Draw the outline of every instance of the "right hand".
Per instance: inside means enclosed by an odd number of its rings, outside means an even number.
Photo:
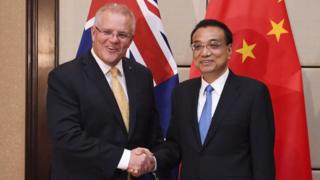
[[[137,148],[132,150],[128,167],[128,172],[133,176],[138,177],[146,173],[148,173],[152,171],[154,169],[155,165],[155,160],[153,155],[147,148],[143,148],[139,147]]]

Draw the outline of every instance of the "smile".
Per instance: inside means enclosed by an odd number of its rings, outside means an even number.
[[[113,53],[118,51],[118,48],[108,47],[106,47],[107,51]]]
[[[214,61],[212,60],[203,60],[199,62],[204,65],[210,64]]]

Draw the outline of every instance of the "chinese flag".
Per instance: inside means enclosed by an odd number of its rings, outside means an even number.
[[[251,77],[264,82],[270,90],[275,116],[276,135],[275,144],[276,174],[277,180],[312,180],[311,171],[309,149],[304,100],[304,95],[302,85],[301,67],[299,62],[291,28],[286,10],[285,2],[282,0],[223,0],[211,0],[207,9],[206,18],[216,19],[225,23],[230,28],[234,35],[233,51],[229,66],[237,74]],[[200,75],[193,65],[190,72],[190,78]]]

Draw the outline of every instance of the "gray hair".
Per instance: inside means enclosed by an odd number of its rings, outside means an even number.
[[[136,21],[135,17],[133,13],[127,6],[123,4],[113,3],[108,3],[110,4],[106,4],[99,8],[95,15],[94,25],[98,25],[97,24],[100,20],[101,19],[101,15],[106,11],[108,11],[114,13],[118,13],[129,17],[131,21],[129,21],[133,24],[131,26],[132,34],[134,34],[136,26]]]

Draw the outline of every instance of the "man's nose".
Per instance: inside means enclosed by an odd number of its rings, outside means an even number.
[[[119,42],[120,41],[118,35],[119,34],[113,33],[109,40],[112,42]]]
[[[202,56],[210,56],[212,52],[209,48],[205,45],[202,50],[202,53],[201,51]]]

